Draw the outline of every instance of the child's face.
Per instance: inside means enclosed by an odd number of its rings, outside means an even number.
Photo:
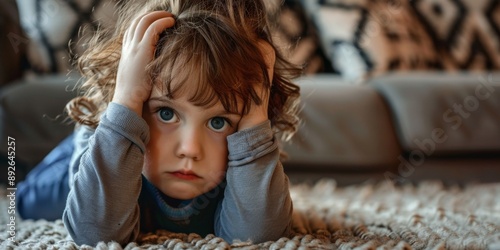
[[[145,161],[143,171],[144,176],[167,196],[178,199],[190,199],[209,191],[218,185],[223,179],[227,166],[228,151],[226,137],[236,131],[237,124],[240,119],[240,114],[227,113],[220,102],[209,108],[196,106],[187,100],[197,88],[196,84],[190,84],[176,94],[175,99],[171,99],[159,90],[153,90],[150,98],[144,105],[143,117],[149,125],[150,131],[150,140],[146,147]]]

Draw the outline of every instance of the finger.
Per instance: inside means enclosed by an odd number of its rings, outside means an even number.
[[[155,21],[149,26],[145,34],[144,33],[143,41],[145,44],[149,44],[155,47],[157,43],[159,38],[160,33],[164,31],[166,29],[173,27],[175,22],[174,18],[170,17],[165,17],[167,18],[162,18]]]
[[[142,15],[141,15],[132,20],[131,24],[130,25],[127,29],[124,36],[124,41],[131,41],[133,38],[135,31],[136,28],[139,22],[147,13]]]
[[[170,13],[165,11],[156,11],[149,13],[142,17],[138,23],[136,28],[135,29],[134,36],[133,40],[136,42],[140,42],[143,38],[145,33],[151,24],[157,20],[163,18],[169,17],[173,17],[174,16]]]
[[[127,45],[130,38],[128,37],[130,37],[130,33],[131,33],[129,29],[127,29],[124,34],[122,42],[122,46],[123,46]]]

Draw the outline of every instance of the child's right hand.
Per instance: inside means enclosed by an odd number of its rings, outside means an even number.
[[[249,113],[242,117],[238,124],[238,131],[253,127],[267,120],[268,120],[268,109],[270,92],[270,88],[266,87],[262,84],[257,84],[254,86],[256,93],[260,94],[262,102],[259,106],[255,103],[252,103]],[[268,70],[268,78],[272,81],[274,73],[274,68],[276,60],[276,53],[273,47],[267,42],[263,40],[259,40],[258,45],[267,66]]]
[[[123,38],[122,51],[117,74],[116,85],[114,95],[112,101],[125,106],[135,112],[140,116],[142,116],[143,103],[148,100],[152,88],[152,84],[146,73],[145,68],[147,64],[153,60],[155,48],[161,32],[174,25],[175,21],[171,13],[164,11],[155,11],[150,13],[140,16],[133,20],[130,26],[126,31]]]

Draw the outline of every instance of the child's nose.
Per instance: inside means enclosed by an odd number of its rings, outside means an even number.
[[[194,128],[187,127],[182,130],[179,140],[179,143],[177,147],[176,152],[177,157],[182,158],[190,158],[194,160],[202,160],[202,137],[200,131]]]

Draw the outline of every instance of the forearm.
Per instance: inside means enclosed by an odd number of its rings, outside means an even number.
[[[63,219],[69,233],[76,243],[94,245],[100,241],[116,241],[122,244],[135,239],[139,232],[139,223],[140,213],[137,201],[141,190],[141,174],[145,144],[148,139],[147,124],[130,110],[122,106],[111,103],[95,132],[88,140],[88,145],[84,150],[78,164],[78,170],[72,178],[72,186],[67,201]]]
[[[234,239],[245,240],[249,239],[256,243],[271,240],[276,240],[283,236],[287,236],[291,227],[292,205],[288,187],[288,179],[279,160],[279,150],[271,129],[269,121],[248,130],[239,132],[228,138],[230,152],[229,157],[229,165],[226,177],[227,181],[224,197],[216,222],[216,233],[230,242]]]

